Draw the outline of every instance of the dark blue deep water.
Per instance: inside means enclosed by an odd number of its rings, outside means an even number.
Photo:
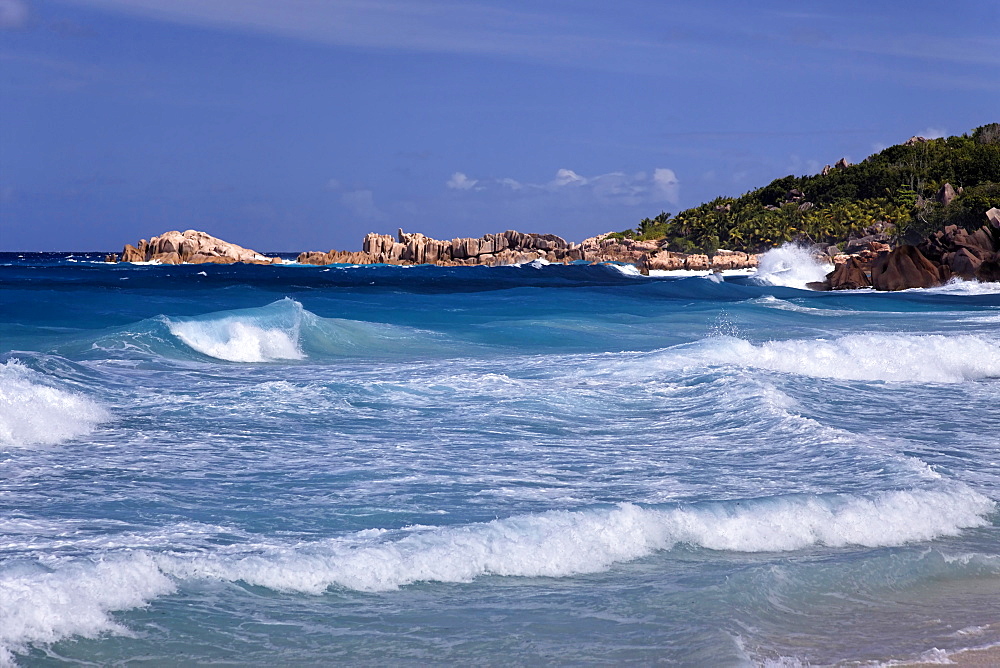
[[[501,268],[109,265],[96,254],[0,254],[0,665],[86,665],[595,664],[720,666],[873,665],[1000,643],[1000,286],[963,283],[898,293],[817,293],[800,288],[819,271],[805,256],[788,249],[773,252],[758,276],[641,275],[611,266],[530,265]]]

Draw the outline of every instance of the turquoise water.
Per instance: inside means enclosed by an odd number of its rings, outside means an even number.
[[[697,666],[828,665],[843,661],[879,662],[1000,643],[1000,435],[1000,288],[971,282],[900,293],[814,293],[800,288],[818,269],[794,251],[775,251],[759,276],[641,276],[617,267],[533,265],[501,268],[104,265],[96,254],[0,254],[0,535],[0,664],[468,664],[673,664]]]

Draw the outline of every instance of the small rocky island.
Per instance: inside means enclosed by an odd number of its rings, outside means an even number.
[[[142,238],[136,246],[126,243],[120,256],[112,254],[104,258],[110,262],[154,262],[162,264],[201,263],[229,264],[234,263],[269,264],[281,264],[282,260],[277,257],[269,257],[255,251],[196,230],[186,230],[185,232],[169,231],[148,240]]]

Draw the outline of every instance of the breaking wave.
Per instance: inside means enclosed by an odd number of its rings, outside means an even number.
[[[794,244],[786,244],[780,247],[768,251],[761,256],[756,273],[751,277],[751,281],[762,285],[777,286],[806,289],[806,283],[824,280],[825,276],[833,269],[831,264],[817,261],[808,249]]]
[[[815,377],[868,381],[952,383],[1000,376],[1000,340],[978,335],[851,334],[829,339],[816,339],[773,341],[756,344],[739,338],[723,336],[709,338],[692,345],[679,346],[656,353],[656,364],[661,370],[696,366],[733,365]]]
[[[248,309],[242,312],[231,312],[225,315],[215,315],[186,319],[166,319],[167,326],[170,332],[190,348],[205,355],[226,361],[239,362],[268,362],[272,361],[302,359],[304,355],[298,343],[304,312],[300,303],[285,299],[290,306],[284,306],[281,302],[259,309]]]
[[[44,376],[24,366],[17,359],[12,359],[0,366],[0,446],[53,445],[88,434],[99,424],[110,419],[110,414],[102,405],[82,394],[53,386]]]
[[[986,516],[996,510],[994,502],[965,486],[950,489],[894,491],[868,496],[838,495],[792,496],[647,509],[627,502],[611,508],[520,515],[484,523],[438,527],[419,526],[393,531],[374,529],[324,541],[277,545],[231,545],[191,553],[133,550],[64,562],[47,568],[34,564],[9,565],[0,572],[0,644],[16,652],[29,643],[50,642],[72,635],[92,636],[104,632],[125,632],[109,613],[141,606],[159,596],[173,592],[180,581],[202,579],[249,583],[279,591],[319,594],[333,586],[362,591],[387,591],[418,582],[468,582],[483,576],[562,577],[604,571],[616,564],[637,559],[684,544],[712,550],[742,552],[786,552],[818,546],[896,546],[959,533],[963,529],[987,525]]]
[[[103,355],[177,358],[191,360],[207,357],[228,362],[263,363],[329,357],[371,356],[387,357],[450,353],[460,349],[455,343],[439,333],[398,325],[339,318],[321,317],[304,308],[299,302],[286,298],[262,307],[215,312],[193,317],[160,316],[101,335],[86,345]],[[71,356],[76,355],[81,344],[59,350]]]

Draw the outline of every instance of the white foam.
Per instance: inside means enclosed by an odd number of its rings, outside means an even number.
[[[984,283],[976,280],[965,280],[955,277],[943,285],[932,288],[915,288],[915,290],[919,290],[927,292],[949,294],[977,296],[975,295],[989,295],[1000,294],[1000,282],[988,282]]]
[[[891,546],[956,534],[963,528],[987,525],[985,515],[995,510],[994,502],[966,487],[949,490],[887,492],[873,496],[792,497],[653,510],[626,503],[610,509],[579,511],[554,511],[456,527],[414,527],[403,536],[370,530],[350,537],[288,547],[269,548],[258,554],[246,555],[219,553],[197,557],[159,555],[157,560],[162,570],[176,577],[241,581],[278,590],[320,593],[332,585],[366,591],[384,591],[420,581],[467,582],[484,575],[561,577],[607,570],[612,564],[637,559],[682,543],[715,550],[746,552],[793,551],[815,546]]]
[[[28,644],[53,642],[69,636],[95,637],[104,632],[124,634],[128,631],[110,617],[109,612],[140,607],[156,597],[173,592],[174,584],[156,565],[150,555],[143,552],[95,561],[85,560],[56,565],[52,569],[33,564],[8,564],[0,573],[0,663],[13,663],[12,652],[24,651]]]
[[[817,261],[808,249],[794,244],[785,244],[780,247],[765,252],[760,258],[756,273],[752,275],[752,280],[763,285],[779,286],[806,289],[806,284],[810,282],[822,281],[833,268],[832,264]]]
[[[978,335],[852,334],[830,339],[817,339],[774,341],[757,344],[738,338],[724,336],[707,339],[694,346],[673,348],[657,353],[657,365],[661,368],[682,368],[691,366],[734,365],[816,377],[871,381],[952,383],[1000,376],[1000,340]]]
[[[617,271],[625,276],[634,277],[641,277],[642,275],[638,268],[632,264],[622,264],[609,262],[602,265]]]
[[[29,369],[13,358],[0,366],[0,445],[21,447],[33,445],[52,445],[88,434],[99,424],[110,419],[110,413],[97,402],[79,393],[55,387],[48,383],[44,376]]]
[[[869,496],[800,496],[662,508],[646,508],[624,503],[612,508],[547,512],[459,526],[413,527],[397,531],[371,529],[343,537],[297,544],[207,546],[185,553],[130,549],[103,553],[99,558],[63,560],[45,566],[24,562],[8,564],[0,570],[0,652],[22,652],[28,644],[52,642],[73,635],[92,637],[103,632],[129,633],[109,616],[111,612],[139,607],[175,590],[177,581],[200,579],[245,583],[282,591],[319,594],[334,586],[364,591],[387,591],[418,582],[468,582],[480,576],[563,577],[603,571],[618,563],[645,557],[681,543],[712,550],[746,552],[794,551],[815,546],[891,546],[956,534],[964,528],[983,526],[996,507],[990,499],[963,486],[950,489],[895,491]]]
[[[171,333],[193,350],[218,359],[235,362],[265,362],[278,360],[301,359],[305,357],[299,345],[299,337],[303,310],[298,303],[290,300],[291,306],[286,306],[283,301],[271,305],[274,311],[292,309],[291,318],[284,318],[285,322],[274,324],[273,312],[265,312],[262,308],[258,314],[234,314],[203,319],[177,320],[167,320],[167,325]]]
[[[722,278],[731,277],[748,277],[756,274],[756,269],[728,269],[720,271],[714,270],[649,270],[649,277],[672,278],[700,277],[713,278],[717,278],[721,274]]]

